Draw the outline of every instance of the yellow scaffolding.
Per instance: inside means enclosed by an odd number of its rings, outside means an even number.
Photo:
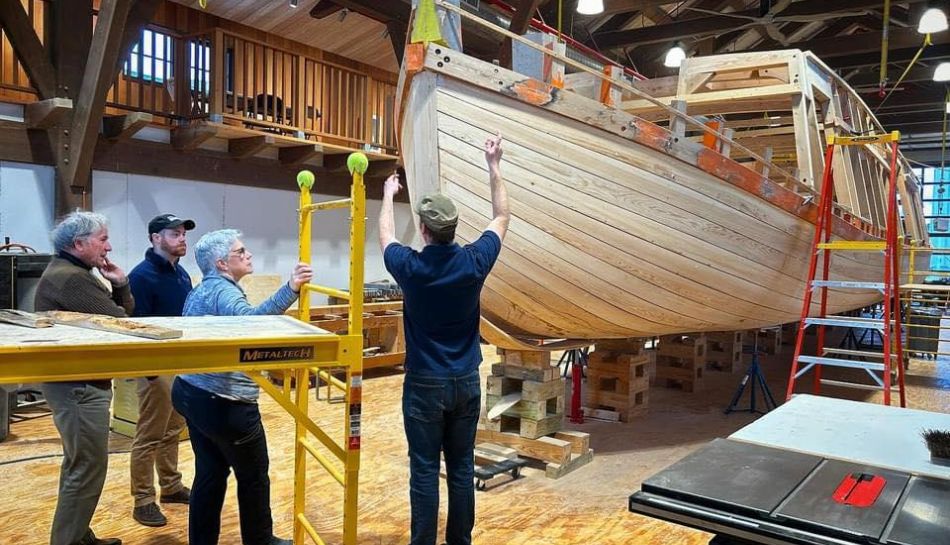
[[[950,329],[950,321],[944,326],[943,315],[950,315],[950,285],[941,283],[926,283],[928,279],[948,281],[950,272],[931,270],[929,266],[923,269],[917,267],[918,262],[923,256],[929,262],[932,255],[950,255],[950,249],[916,246],[906,247],[908,266],[907,283],[901,286],[902,302],[908,310],[905,312],[908,352],[931,357],[948,356],[950,352],[940,350],[940,340],[944,331]]]
[[[362,380],[362,337],[365,228],[365,188],[362,172],[354,172],[350,198],[312,205],[309,187],[301,186],[299,219],[300,261],[311,262],[311,213],[323,209],[349,207],[351,212],[349,293],[308,283],[300,290],[299,320],[286,316],[196,317],[141,318],[137,321],[183,330],[180,339],[148,340],[115,333],[75,329],[67,326],[35,329],[0,323],[0,383],[47,382],[242,370],[295,419],[294,544],[303,545],[305,533],[318,545],[326,544],[306,516],[307,457],[312,455],[343,488],[343,545],[356,545]],[[346,381],[338,385],[344,391],[344,436],[342,444],[331,438],[307,413],[310,371],[325,373],[328,368],[346,368]],[[349,318],[347,335],[335,335],[309,324],[309,292],[331,293],[349,300]],[[285,380],[282,390],[271,383],[263,372],[281,369],[291,371],[297,388],[292,393],[290,380]]]

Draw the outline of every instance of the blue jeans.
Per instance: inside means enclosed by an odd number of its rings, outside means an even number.
[[[445,538],[448,545],[470,545],[472,529],[474,525],[474,449],[476,430],[480,409],[480,376],[476,371],[466,376],[450,378],[421,376],[410,373],[405,376],[403,392],[403,412],[410,464],[411,545],[435,545],[438,524],[440,453],[444,453],[447,476],[448,496],[448,514]]]
[[[228,400],[176,378],[172,390],[172,402],[174,407],[186,420],[195,457],[195,476],[190,497],[189,514],[189,545],[217,545],[219,536],[221,512],[225,496],[230,468],[234,469],[238,490],[239,517],[243,545],[270,545],[273,527],[270,503],[269,461],[265,434],[257,404]]]

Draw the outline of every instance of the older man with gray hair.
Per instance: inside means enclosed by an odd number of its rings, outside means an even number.
[[[107,473],[109,422],[109,410],[112,397],[111,379],[45,383],[41,389],[53,413],[54,423],[62,439],[64,455],[59,482],[59,493],[51,531],[50,545],[121,545],[121,539],[98,539],[89,526],[99,500]],[[123,270],[108,259],[107,255],[111,250],[107,220],[103,215],[84,211],[76,211],[66,216],[52,231],[51,238],[57,254],[45,270],[37,286],[34,302],[36,311],[59,310],[125,317],[134,311],[134,302],[126,275]],[[112,285],[111,291],[93,275],[93,268]]]

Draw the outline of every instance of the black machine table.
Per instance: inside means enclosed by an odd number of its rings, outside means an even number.
[[[735,538],[737,543],[832,545],[873,544],[900,545],[950,545],[950,478],[944,477],[939,467],[930,475],[867,463],[868,456],[858,456],[856,460],[835,459],[817,454],[729,438],[718,439],[643,482],[640,490],[629,497],[629,511],[689,526],[719,535],[719,542],[728,542],[727,537]],[[910,427],[906,433],[917,434],[920,428]]]

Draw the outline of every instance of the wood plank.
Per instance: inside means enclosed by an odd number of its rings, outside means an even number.
[[[171,131],[171,143],[173,148],[177,150],[185,151],[197,149],[202,143],[217,135],[219,131],[218,127],[208,124],[193,124],[186,126],[180,126]]]
[[[501,417],[502,414],[516,405],[521,401],[522,397],[520,392],[516,392],[502,396],[496,404],[489,409],[487,416],[489,420],[496,420]]]
[[[522,437],[515,433],[491,431],[479,427],[476,434],[476,442],[488,442],[510,447],[516,450],[520,455],[555,463],[566,463],[570,458],[572,446],[570,442],[549,437],[542,437],[535,439]]]
[[[93,155],[98,136],[99,121],[104,110],[106,94],[114,82],[115,71],[118,65],[121,42],[132,0],[102,0],[96,24],[91,47],[86,60],[81,86],[75,104],[70,132],[69,161],[60,168],[62,181],[66,186],[89,188]]]
[[[0,322],[12,324],[32,328],[42,328],[54,326],[51,318],[37,314],[15,309],[0,309]]]
[[[146,126],[153,122],[154,117],[152,114],[143,112],[132,112],[128,114],[116,116],[107,116],[103,118],[103,135],[110,140],[122,140],[130,138]]]
[[[296,146],[279,148],[278,153],[279,160],[282,164],[289,165],[297,165],[308,161],[317,157],[323,149],[318,144],[307,144]]]
[[[557,479],[591,462],[593,458],[594,453],[593,449],[588,449],[584,454],[572,454],[571,459],[564,463],[550,463],[546,465],[545,476],[551,479]]]
[[[49,53],[40,41],[20,1],[5,1],[0,3],[0,24],[3,28],[4,34],[8,37],[32,84],[37,90],[41,99],[49,99],[56,96],[56,76]]]
[[[57,324],[62,324],[87,329],[103,331],[144,338],[161,340],[181,338],[183,334],[182,330],[147,324],[127,319],[117,318],[111,316],[63,311],[47,311],[40,314],[50,319]]]
[[[25,122],[28,127],[32,129],[46,129],[58,125],[65,120],[72,111],[73,107],[73,102],[70,98],[56,97],[31,103],[25,106]]]
[[[273,145],[275,141],[273,135],[262,135],[249,137],[232,139],[228,140],[228,151],[231,156],[237,159],[242,159],[252,156],[268,147]]]

